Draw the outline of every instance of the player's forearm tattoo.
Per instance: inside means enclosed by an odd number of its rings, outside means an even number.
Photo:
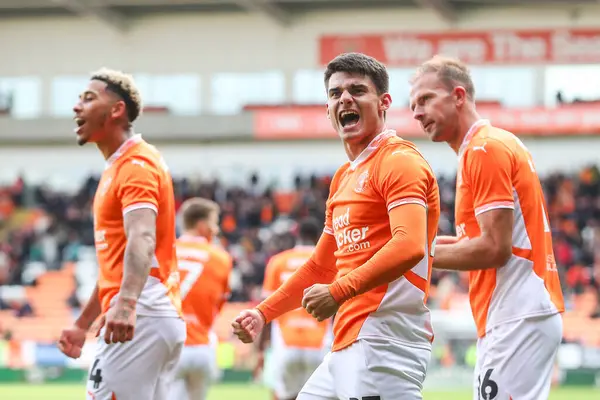
[[[127,237],[127,243],[124,256],[124,269],[120,297],[137,301],[148,278],[155,249],[156,239],[156,215],[154,211],[150,209],[138,209],[127,213],[124,218],[124,225]]]
[[[130,317],[131,314],[135,312],[136,308],[136,301],[132,299],[123,299],[121,298],[119,299],[122,305],[122,307],[117,307],[117,313],[116,317],[117,319],[126,320]]]

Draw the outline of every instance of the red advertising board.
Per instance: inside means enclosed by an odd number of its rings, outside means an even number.
[[[430,33],[392,33],[353,35],[325,35],[320,38],[320,62],[324,65],[342,52],[361,52],[372,56],[389,66],[402,67],[413,67],[437,54],[459,58],[466,63],[476,65],[489,65],[565,64],[600,63],[600,28],[584,29],[510,30],[475,31],[454,31]]]
[[[494,125],[522,136],[552,136],[575,135],[591,135],[600,134],[600,109],[597,104],[566,106],[552,109],[536,107],[537,108],[510,109],[498,107],[478,108],[480,115],[485,118],[489,118]],[[254,135],[256,139],[265,140],[314,139],[332,139],[337,137],[326,116],[324,107],[310,107],[254,108]],[[387,113],[387,123],[388,127],[396,130],[400,136],[407,138],[425,138],[424,134],[412,116],[411,111],[404,109],[393,109]]]

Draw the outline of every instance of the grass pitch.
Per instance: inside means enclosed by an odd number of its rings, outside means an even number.
[[[85,398],[85,385],[70,384],[66,385],[49,383],[40,385],[30,384],[0,384],[0,399],[5,400],[80,400]],[[234,399],[257,400],[272,400],[269,391],[263,387],[251,384],[221,384],[213,387],[209,393],[208,400],[229,400]],[[600,388],[588,388],[566,387],[553,390],[549,400],[600,400]],[[434,392],[428,391],[424,393],[424,400],[471,400],[471,393],[468,389],[461,391]]]

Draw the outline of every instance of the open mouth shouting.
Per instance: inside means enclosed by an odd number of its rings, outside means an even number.
[[[85,123],[85,121],[84,119],[79,117],[75,117],[74,120],[77,126],[74,130],[76,134],[79,134],[81,132],[82,128]]]
[[[355,128],[358,124],[360,120],[360,116],[357,111],[351,110],[343,110],[338,114],[338,118],[342,127],[344,130],[349,129]]]

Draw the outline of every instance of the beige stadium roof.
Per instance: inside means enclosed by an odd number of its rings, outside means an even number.
[[[515,5],[513,6],[543,7],[551,4],[569,7],[580,4],[597,4],[599,0],[0,0],[0,18],[6,18],[30,15],[80,15],[91,14],[104,19],[118,28],[126,27],[128,18],[146,14],[185,11],[218,12],[235,12],[243,11],[264,13],[283,25],[291,23],[295,15],[303,12],[324,9],[356,9],[392,7],[403,8],[412,8],[419,7],[432,9],[451,22],[464,10],[482,7]]]

